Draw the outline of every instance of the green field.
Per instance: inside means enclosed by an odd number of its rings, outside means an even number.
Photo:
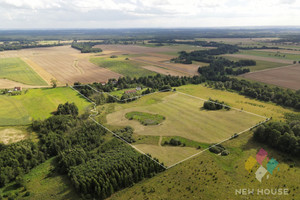
[[[39,200],[43,199],[48,200],[71,200],[80,199],[79,195],[74,190],[70,181],[66,175],[61,175],[54,171],[55,166],[54,161],[55,163],[55,157],[49,159],[45,162],[32,169],[29,173],[24,175],[25,184],[27,191],[22,187],[17,187],[14,182],[10,183],[5,187],[0,189],[3,195],[7,195],[14,198],[12,199],[18,199]],[[25,196],[26,191],[31,192],[29,196]]]
[[[280,67],[285,66],[287,66],[287,64],[272,62],[266,61],[256,60],[256,64],[255,66],[251,66],[241,67],[244,68],[249,68],[250,70],[250,72],[258,71],[268,69]],[[243,59],[237,58],[236,58],[228,56],[221,56],[233,61],[238,61]]]
[[[268,199],[297,200],[299,193],[299,182],[300,170],[300,164],[299,159],[291,157],[285,154],[280,153],[262,144],[257,143],[252,140],[252,133],[248,132],[233,140],[228,141],[222,144],[231,153],[227,156],[220,156],[207,151],[168,170],[159,174],[152,178],[141,182],[131,187],[118,192],[108,199],[115,200],[129,199],[133,200],[152,199],[182,199],[200,199],[204,200],[211,199],[228,199],[232,200],[249,199],[259,200],[265,198],[260,195],[249,195],[247,196],[235,195],[235,190],[246,188],[255,189],[288,188],[290,191],[289,195],[273,196],[268,196]],[[245,162],[249,156],[255,156],[260,148],[263,148],[278,161],[280,170],[273,173],[268,179],[264,177],[262,183],[256,180],[255,176],[255,172],[260,165],[256,164],[253,171],[250,174],[245,168]],[[181,153],[181,149],[176,150]]]
[[[239,53],[241,54],[250,55],[266,57],[268,57],[280,59],[286,59],[291,60],[300,61],[300,54],[292,54],[282,53],[278,53],[262,51],[245,50],[241,50]]]
[[[78,96],[78,94],[70,88],[58,88],[52,89],[30,89],[24,94],[16,96],[12,96],[0,95],[0,125],[22,125],[31,123],[31,119],[44,119],[50,116],[51,112],[55,111],[58,105],[62,103],[69,102],[74,102],[78,107],[81,114],[89,104],[86,100]]]
[[[209,111],[201,109],[203,105],[203,101],[186,95],[174,92],[164,92],[145,96],[133,102],[125,104],[110,104],[109,112],[104,111],[107,105],[102,106],[105,120],[99,120],[103,123],[110,129],[118,127],[131,126],[134,130],[134,136],[136,141],[133,145],[144,152],[149,153],[163,162],[168,166],[173,164],[200,151],[197,147],[206,148],[209,144],[219,142],[228,138],[234,134],[242,131],[264,120],[264,118],[242,112],[232,109],[229,111],[222,110],[214,111]],[[128,113],[147,113],[164,116],[166,118],[159,125],[145,126],[138,121],[128,119]],[[163,142],[172,138],[178,139],[187,146],[175,147],[167,145],[162,146]],[[191,84],[185,88],[192,88]],[[211,89],[200,86],[209,91]],[[184,87],[177,88],[183,90]],[[180,150],[180,155],[177,154]]]
[[[136,120],[140,122],[141,124],[145,126],[150,125],[157,125],[164,121],[165,119],[165,117],[161,115],[157,114],[146,113],[144,112],[140,112],[132,111],[134,112],[129,112],[125,114],[125,117],[130,120]]]
[[[198,99],[178,93],[167,92],[165,93],[161,93],[145,96],[142,101],[138,100],[134,102],[126,104],[120,104],[115,107],[115,112],[111,113],[106,116],[107,124],[115,126],[124,126],[128,125],[133,127],[136,133],[140,135],[167,136],[179,136],[199,142],[210,143],[218,142],[227,138],[238,132],[242,131],[254,125],[259,122],[264,120],[264,118],[238,111],[233,109],[229,111],[220,110],[218,111],[208,111],[201,109],[204,102]],[[138,112],[156,114],[164,116],[167,119],[159,125],[155,126],[145,126],[137,121],[127,119],[126,114],[132,112]],[[160,98],[160,102],[148,105],[147,101],[152,101],[156,98]]]
[[[126,57],[122,56],[117,58],[97,57],[94,57],[90,59],[91,62],[101,67],[107,68],[117,73],[124,75],[124,76],[135,77],[137,78],[143,76],[156,75],[156,73],[145,69],[141,67],[142,65],[137,63],[130,60],[125,60]]]
[[[177,93],[169,92],[152,95],[147,95],[133,102],[125,104],[109,104],[99,107],[101,114],[97,119],[111,129],[119,127],[130,126],[134,128],[134,137],[136,141],[133,145],[144,152],[149,153],[163,162],[168,166],[184,159],[198,152],[206,147],[210,144],[228,138],[234,134],[254,125],[259,121],[263,121],[265,119],[256,116],[237,111],[233,109],[229,111],[222,110],[216,111],[208,111],[201,109],[203,101]],[[187,85],[176,88],[178,91],[205,99],[211,98],[226,102],[230,106],[268,117],[272,117],[275,120],[284,120],[284,113],[296,113],[291,110],[283,108],[272,103],[268,103],[259,101],[245,97],[236,93],[208,88],[202,85]],[[133,111],[144,112],[163,115],[167,118],[160,125],[154,126],[143,126],[137,121],[126,119],[125,114]],[[183,147],[162,146],[165,140],[173,137],[185,142],[187,146]],[[201,149],[196,149],[200,143]]]
[[[4,58],[0,59],[0,78],[10,79],[11,80],[23,83],[29,85],[47,85],[47,83],[29,66],[22,60],[19,58]]]

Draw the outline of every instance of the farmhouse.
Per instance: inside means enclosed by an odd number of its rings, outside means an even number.
[[[14,90],[12,91],[22,91],[22,87],[14,87]]]
[[[128,94],[136,93],[136,92],[135,88],[134,90],[128,90],[123,93]]]
[[[106,82],[100,82],[102,86],[105,86],[106,84]]]
[[[137,88],[136,86],[136,90],[139,91],[142,89],[142,88],[138,86]]]

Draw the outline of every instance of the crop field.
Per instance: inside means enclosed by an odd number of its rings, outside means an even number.
[[[251,55],[265,57],[273,58],[277,59],[281,59],[292,60],[290,61],[296,60],[296,61],[300,60],[300,56],[298,52],[298,54],[292,53],[286,53],[278,51],[274,52],[275,51],[256,51],[252,50],[244,51],[243,50],[239,52],[242,54]]]
[[[284,67],[277,68],[266,70],[255,72],[245,74],[241,75],[241,77],[261,82],[275,85],[296,90],[300,90],[300,64],[295,64],[297,65],[291,65]]]
[[[0,78],[5,79],[10,79],[10,80],[19,82],[24,84],[31,85],[35,85],[40,86],[47,85],[47,83],[29,66],[22,60],[19,58],[0,58]]]
[[[152,155],[169,166],[189,156],[199,152],[197,148],[188,146],[184,147],[162,146],[162,141],[163,137],[168,137],[177,136],[182,138],[186,141],[201,143],[201,148],[205,148],[209,144],[219,142],[228,138],[234,134],[242,131],[264,120],[265,118],[232,109],[228,111],[223,110],[215,111],[202,110],[203,101],[180,93],[168,92],[145,96],[138,100],[127,104],[115,104],[114,109],[110,114],[106,115],[106,123],[107,127],[130,126],[134,128],[134,133],[140,136],[160,136],[158,144],[150,144],[146,141],[144,145],[140,140],[137,145],[133,143],[134,146],[143,151]],[[126,119],[126,115],[133,112],[138,112],[162,115],[166,119],[157,125],[142,125],[139,121]]]
[[[52,78],[58,80],[60,85],[71,84],[77,81],[82,83],[86,83],[99,82],[106,81],[111,78],[117,78],[121,76],[120,74],[116,73],[104,68],[99,67],[94,64],[89,62],[89,59],[92,54],[82,54],[77,50],[74,49],[69,46],[61,46],[57,47],[41,48],[18,50],[19,51],[5,51],[0,53],[0,58],[20,57],[30,66],[49,84]]]
[[[138,66],[151,71],[168,75],[168,74],[172,75],[185,76],[191,76],[199,73],[197,71],[199,64],[194,64],[188,65],[176,63],[169,63],[170,59],[176,57],[177,53],[180,49],[181,45],[177,46],[177,45],[173,46],[173,45],[158,47],[151,47],[135,45],[96,45],[95,47],[101,48],[105,51],[100,55],[104,56],[117,55],[121,57],[130,55],[130,59],[138,63]],[[193,49],[194,48],[198,48],[188,45],[182,45],[183,49],[188,47]],[[121,69],[116,69],[114,70],[118,71]]]
[[[137,78],[142,76],[155,75],[156,73],[146,69],[144,69],[140,63],[134,62],[130,60],[125,60],[125,57],[122,56],[117,58],[101,57],[95,57],[91,58],[91,62],[100,67],[109,69],[110,70],[122,75],[131,77],[135,77]]]
[[[77,93],[70,88],[57,88],[53,89],[29,89],[27,93],[20,95],[16,96],[12,96],[0,95],[0,125],[22,125],[31,123],[31,119],[44,119],[50,116],[52,112],[56,110],[57,106],[62,103],[69,102],[74,102],[78,106],[80,113],[84,113],[85,109],[89,104],[86,100],[77,95]]]
[[[236,53],[238,54],[226,54],[223,56],[228,57],[226,56],[230,57],[242,59],[244,59],[259,60],[264,61],[273,62],[285,64],[292,64],[293,62],[293,60],[290,60],[281,58],[265,56],[261,56],[260,54],[256,55],[244,54]]]
[[[276,105],[272,103],[260,101],[243,96],[236,93],[209,88],[202,85],[188,85],[182,86],[177,88],[177,92],[178,91],[198,97],[205,99],[210,99],[208,98],[217,99],[223,101],[230,106],[233,107],[264,116],[273,118],[273,120],[284,120],[284,113],[297,113],[287,109]]]
[[[258,60],[254,60],[256,61],[256,65],[254,66],[247,66],[243,68],[249,68],[250,70],[250,72],[258,71],[268,69],[281,67],[286,66],[288,65],[286,64],[281,63],[273,62]],[[238,61],[242,59],[234,57],[228,56],[221,56],[233,61]]]

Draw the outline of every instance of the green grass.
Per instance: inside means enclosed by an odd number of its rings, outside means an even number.
[[[275,120],[284,120],[284,113],[296,113],[295,111],[275,105],[274,103],[268,102],[260,101],[240,95],[238,93],[226,91],[219,90],[206,87],[203,85],[186,85],[178,88],[176,90],[182,92],[205,99],[213,98],[211,99],[217,99],[225,102],[229,105],[236,108],[242,109],[246,111],[273,118]]]
[[[250,70],[250,72],[258,71],[268,69],[280,67],[285,66],[287,66],[287,64],[272,62],[266,61],[256,60],[256,64],[255,66],[251,66],[241,67],[244,68],[249,68]],[[238,61],[243,59],[237,58],[236,58],[228,56],[221,56],[233,61]]]
[[[39,89],[30,89],[24,94],[16,96],[10,96],[0,95],[0,125],[20,125],[29,124],[34,119],[44,119],[50,116],[53,111],[55,111],[58,105],[67,102],[74,102],[78,106],[80,113],[84,112],[86,107],[91,104],[78,95],[75,91],[70,88],[66,87],[61,88],[57,88]]]
[[[94,57],[90,59],[91,62],[101,67],[107,68],[117,73],[134,78],[135,77],[137,78],[143,76],[156,75],[157,73],[142,68],[142,65],[137,63],[130,60],[125,60],[126,57],[122,56],[121,56],[117,58],[97,57]]]
[[[155,136],[141,135],[134,135],[134,139],[137,141],[133,143],[136,144],[143,144],[154,145],[158,145],[159,141],[159,136]]]
[[[0,78],[10,79],[11,80],[23,83],[29,85],[47,85],[47,83],[29,66],[22,60],[19,58],[4,58],[0,59]]]
[[[300,54],[295,54],[279,53],[269,52],[263,51],[243,50],[239,52],[241,53],[240,54],[252,55],[256,56],[269,57],[273,58],[282,59],[294,60],[299,61],[300,59]]]
[[[257,143],[252,140],[252,133],[248,132],[233,140],[230,140],[222,144],[231,153],[227,156],[220,156],[207,151],[172,168],[165,171],[150,179],[138,183],[131,187],[118,192],[108,199],[114,200],[129,199],[172,199],[176,200],[183,199],[229,199],[233,200],[248,199],[260,200],[263,199],[270,199],[296,200],[299,193],[300,163],[299,159],[293,158],[288,155],[280,153],[264,145]],[[276,171],[267,179],[264,177],[262,182],[257,181],[255,177],[255,172],[259,167],[258,163],[250,174],[245,168],[245,162],[249,156],[255,156],[258,151],[262,147],[273,157],[279,162],[280,171]],[[250,195],[248,196],[235,195],[235,190],[240,188],[263,189],[288,188],[290,191],[289,195],[273,196]],[[295,167],[290,167],[291,164],[295,164]]]
[[[165,117],[161,115],[157,114],[146,113],[144,112],[138,112],[134,111],[132,112],[126,113],[125,117],[130,120],[136,120],[140,122],[142,124],[146,126],[149,125],[157,125],[161,123],[165,120]]]
[[[201,109],[203,105],[203,101],[189,96],[174,92],[164,92],[145,96],[135,101],[125,104],[118,104],[116,103],[108,105],[114,105],[114,109],[110,112],[102,115],[102,121],[108,128],[130,126],[134,129],[135,139],[143,136],[148,137],[153,136],[153,138],[143,138],[133,145],[142,151],[148,153],[157,158],[162,162],[169,166],[198,152],[198,145],[202,149],[213,143],[219,142],[230,137],[234,134],[242,131],[254,125],[259,122],[265,119],[232,109],[229,111],[220,110],[216,111],[208,111]],[[141,117],[148,118],[148,113],[160,114],[166,118],[164,122],[156,126],[144,126],[138,121]],[[188,93],[192,90],[198,95],[205,95],[209,93],[215,94],[211,89],[201,86],[188,85],[176,89]],[[266,108],[259,107],[260,103],[255,100],[256,104],[247,100],[244,102],[241,96],[231,92],[220,91],[226,94],[233,94],[235,100],[241,100],[240,106],[244,104],[245,108],[252,107],[256,107],[262,110]],[[184,147],[161,146],[167,139],[176,138],[181,140],[187,145]],[[129,120],[132,116],[125,116],[133,112],[133,114],[138,113],[137,120]],[[219,101],[223,101],[222,95],[220,95]],[[232,101],[225,100],[229,105]],[[156,141],[159,136],[159,142]]]
[[[208,143],[212,143],[220,141],[233,135],[234,133],[242,131],[247,128],[254,125],[264,119],[259,117],[234,110],[226,111],[221,110],[217,111],[208,111],[201,109],[204,101],[194,98],[179,93],[167,92],[141,97],[145,100],[140,101],[140,99],[130,103],[124,104],[119,104],[115,106],[115,112],[107,115],[106,117],[108,125],[119,126],[124,126],[128,125],[133,127],[136,134],[142,135],[165,136],[179,136],[199,142]],[[166,119],[163,123],[158,126],[144,126],[136,120],[129,120],[127,114],[132,112],[135,115],[137,120],[143,121],[150,117],[147,113],[153,113],[164,116]],[[161,101],[155,102],[154,98],[161,98]],[[152,101],[152,97],[154,101],[150,104],[147,103]]]
[[[31,200],[38,200],[43,199],[52,200],[73,200],[80,199],[79,195],[75,191],[71,183],[66,175],[61,175],[55,172],[53,172],[55,167],[54,162],[54,158],[52,158],[32,169],[28,174],[24,175],[25,185],[27,189],[26,191],[22,186],[21,188],[16,187],[15,183],[13,182],[9,184],[4,188],[1,188],[3,194],[13,194],[17,193],[19,195],[14,199]],[[27,191],[30,192],[30,196],[24,196]]]

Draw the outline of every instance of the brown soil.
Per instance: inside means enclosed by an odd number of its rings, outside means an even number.
[[[290,65],[288,66],[271,69],[254,72],[249,73],[241,75],[241,77],[242,77],[269,84],[271,84],[279,86],[296,90],[300,90],[300,64],[295,64],[297,65]]]
[[[120,74],[116,73],[104,68],[99,67],[89,62],[90,56],[95,54],[82,54],[77,50],[74,49],[69,46],[58,46],[60,47],[39,48],[19,50],[17,51],[5,51],[0,53],[0,58],[16,57],[20,57],[27,63],[45,80],[50,83],[51,78],[57,79],[61,85],[67,84],[72,84],[77,81],[82,83],[86,83],[99,82],[106,81],[111,78],[117,78],[121,76]]]

